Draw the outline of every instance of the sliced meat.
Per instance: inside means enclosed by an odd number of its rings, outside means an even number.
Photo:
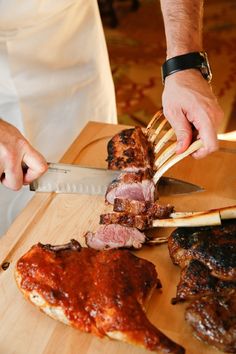
[[[165,205],[161,205],[157,202],[145,201],[132,200],[125,198],[116,198],[115,197],[114,202],[113,210],[117,212],[125,212],[130,214],[139,215],[147,215],[153,218],[154,219],[168,218],[172,212],[173,212],[174,208],[173,206],[169,204]]]
[[[149,321],[145,313],[144,308],[155,288],[160,284],[154,264],[146,260],[137,257],[127,250],[115,250],[97,251],[93,249],[80,247],[78,241],[74,240],[65,246],[56,246],[38,244],[33,246],[26,254],[19,259],[16,266],[15,275],[18,286],[26,298],[47,314],[57,320],[61,321],[82,331],[93,333],[101,337],[105,336],[138,345],[146,349],[166,353],[180,354],[184,353],[184,349],[167,337],[153,325]]]
[[[108,225],[111,224],[117,224],[133,228],[136,228],[140,230],[145,230],[151,228],[153,219],[147,215],[137,215],[125,213],[111,212],[112,213],[102,214],[100,216],[100,224]]]
[[[152,146],[147,139],[140,127],[133,128],[124,130],[114,136],[108,143],[107,147],[108,155],[107,159],[108,163],[108,168],[113,170],[126,169],[140,169],[153,168],[154,155]]]
[[[114,203],[114,199],[118,197],[133,200],[145,201],[149,201],[153,202],[157,196],[157,189],[153,181],[152,176],[152,171],[148,169],[144,171],[131,172],[123,173],[108,186],[105,196],[105,200],[112,205]]]
[[[112,224],[110,225],[100,225],[96,232],[87,232],[85,235],[86,240],[86,244],[90,247],[99,250],[117,248],[127,248],[132,247],[137,249],[141,248],[146,239],[145,235],[137,229],[132,227],[128,227],[122,226],[118,224]]]
[[[214,296],[204,297],[193,302],[187,307],[185,315],[186,320],[190,324],[194,331],[194,334],[200,339],[228,353],[236,353],[236,296],[234,295],[228,294],[228,296]]]
[[[207,296],[211,295],[220,294],[221,296],[229,294],[236,294],[236,281],[224,281],[212,276],[209,269],[205,265],[200,262],[196,260],[191,260],[189,264],[181,271],[180,281],[177,287],[176,297],[172,300],[172,304],[183,301],[187,301],[199,298],[203,296]]]
[[[174,263],[179,265],[183,268],[187,266],[192,258],[198,260],[207,266],[210,270],[212,275],[224,280],[231,281],[236,281],[236,219],[233,220],[228,220],[224,222],[219,226],[191,228],[179,228],[174,231],[169,238],[168,243],[169,252],[172,260]]]

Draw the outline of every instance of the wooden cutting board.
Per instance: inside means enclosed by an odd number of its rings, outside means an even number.
[[[1,267],[0,274],[0,317],[1,321],[0,340],[0,354],[111,354],[138,354],[149,353],[149,351],[130,345],[107,339],[100,339],[90,334],[86,334],[60,323],[48,317],[24,299],[15,284],[13,272],[16,261],[34,244],[38,242],[56,244],[68,242],[72,238],[76,238],[83,244],[83,234],[89,230],[96,230],[99,222],[99,216],[105,209],[104,196],[68,195],[49,193],[37,193],[17,218],[7,233],[0,241],[0,265],[10,261],[10,266],[4,271]],[[161,198],[160,203],[172,203],[177,211],[203,210],[236,204],[236,143],[221,141],[219,151],[202,160],[194,160],[190,156],[167,172],[168,176],[180,178],[199,185],[205,188],[205,192]],[[215,354],[220,352],[194,338],[189,327],[184,320],[185,304],[171,305],[170,300],[174,297],[180,273],[178,268],[172,264],[168,254],[167,244],[153,247],[146,247],[134,253],[155,263],[163,288],[162,293],[155,291],[148,308],[147,314],[152,323],[168,336],[185,347],[187,354]],[[125,127],[121,126],[90,122],[85,128],[61,160],[66,163],[78,163],[88,166],[101,167],[106,166],[106,145],[111,136]],[[157,229],[150,232],[160,235],[168,235],[173,229]]]

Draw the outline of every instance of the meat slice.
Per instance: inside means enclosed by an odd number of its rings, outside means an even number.
[[[210,270],[212,275],[217,277],[223,280],[236,281],[236,219],[233,220],[228,220],[224,222],[219,226],[191,228],[179,228],[174,231],[169,238],[168,242],[168,246],[171,258],[174,263],[179,265],[183,268],[187,266],[192,258],[198,260],[207,266]]]
[[[185,314],[186,319],[193,329],[196,336],[211,345],[213,345],[219,349],[229,353],[236,353],[236,296],[234,295],[228,294],[228,296],[220,296],[204,297],[192,302],[187,308]]]
[[[135,344],[154,351],[161,351],[165,353],[184,353],[184,349],[168,338],[153,325],[149,322],[144,311],[144,306],[154,290],[160,284],[155,267],[151,262],[137,257],[126,250],[115,250],[99,251],[89,248],[82,248],[77,241],[73,240],[65,246],[55,246],[38,244],[33,246],[27,253],[18,260],[15,273],[17,283],[24,296],[48,315],[82,331],[91,332],[101,337],[105,336]]]
[[[135,127],[135,128],[123,130],[119,133],[114,136],[108,143],[107,147],[108,155],[107,159],[108,163],[108,168],[113,170],[134,169],[140,169],[153,168],[154,155],[152,146],[142,131],[141,127]]]
[[[100,225],[96,231],[97,232],[86,232],[85,237],[87,246],[99,250],[115,248],[127,248],[132,247],[137,249],[142,247],[142,245],[146,240],[145,235],[137,229],[132,227],[128,227],[122,226],[118,224],[113,224],[109,225]]]
[[[131,200],[126,198],[116,198],[114,199],[114,203],[113,210],[116,212],[125,212],[130,214],[139,215],[147,215],[153,218],[154,219],[168,218],[172,212],[173,212],[174,208],[173,206],[169,204],[165,205],[160,205],[158,202],[144,201]]]
[[[191,260],[189,264],[181,271],[180,281],[177,287],[176,297],[172,300],[172,304],[176,304],[177,302],[186,301],[197,299],[203,296],[207,296],[211,295],[220,294],[221,296],[229,294],[236,294],[236,281],[224,281],[212,276],[209,269],[205,265],[200,262],[196,260]]]
[[[121,173],[119,177],[112,182],[108,187],[105,195],[105,199],[109,204],[114,204],[114,199],[118,197],[133,200],[145,201],[149,201],[153,202],[157,197],[157,189],[153,181],[152,177],[153,175],[151,169],[141,170],[134,172]]]
[[[145,230],[151,228],[153,223],[153,219],[150,216],[146,215],[137,215],[125,213],[111,212],[112,213],[101,214],[100,217],[100,224],[108,225],[111,224],[117,224],[133,228],[136,228],[140,230]]]

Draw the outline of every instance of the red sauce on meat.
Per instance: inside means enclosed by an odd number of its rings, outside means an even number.
[[[150,290],[158,283],[157,276],[154,265],[147,261],[136,257],[126,250],[97,251],[89,248],[82,248],[78,250],[61,250],[56,252],[45,248],[39,243],[17,262],[17,270],[20,274],[22,279],[21,284],[22,289],[29,292],[36,290],[51,306],[61,306],[72,325],[87,332],[92,331],[101,336],[107,331],[118,330],[122,331],[129,330],[137,331],[137,335],[140,335],[140,330],[150,328],[153,333],[149,338],[147,345],[152,347],[152,342],[156,340],[156,336],[151,325],[141,307]]]

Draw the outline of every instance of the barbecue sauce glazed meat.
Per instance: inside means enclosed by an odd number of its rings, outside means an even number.
[[[68,245],[62,246],[43,245],[39,243],[17,261],[16,271],[21,277],[20,289],[27,293],[35,291],[41,295],[51,307],[59,306],[63,309],[72,326],[87,332],[92,332],[100,337],[104,336],[107,332],[118,331],[129,337],[130,341],[142,345],[151,350],[160,349],[167,353],[184,353],[184,349],[169,339],[150,323],[143,310],[144,303],[153,288],[161,286],[154,266],[151,262],[137,257],[125,250],[98,251],[90,248],[82,248],[77,241],[72,240]]]

